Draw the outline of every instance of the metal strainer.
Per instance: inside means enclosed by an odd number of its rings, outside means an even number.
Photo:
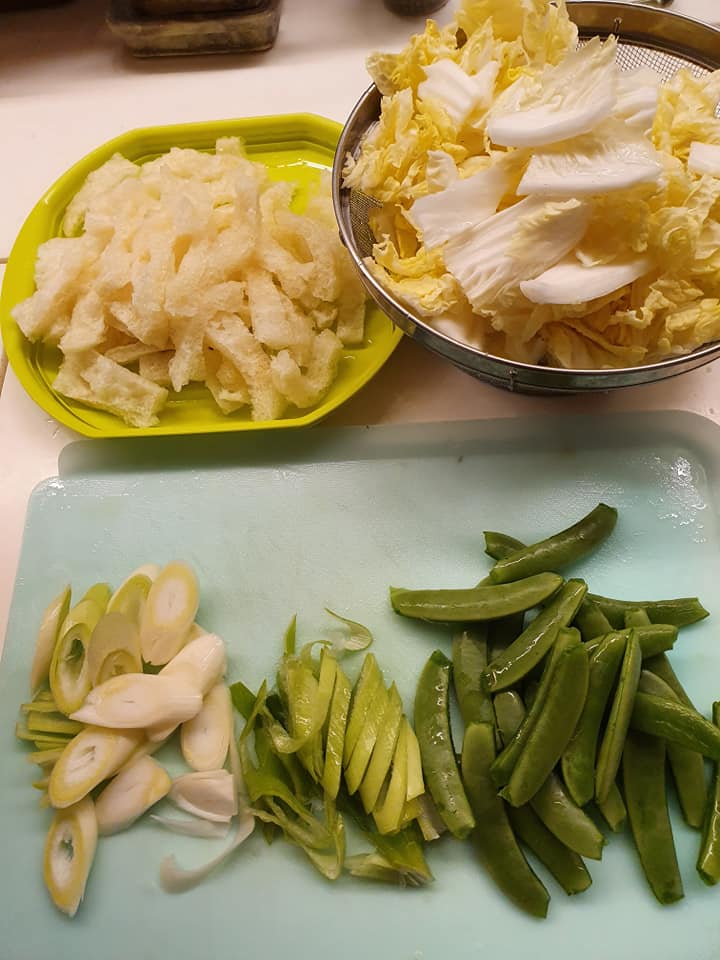
[[[349,116],[338,143],[333,170],[333,199],[341,236],[368,292],[381,308],[406,334],[474,376],[502,387],[527,393],[554,393],[602,390],[657,381],[698,367],[720,357],[720,341],[704,347],[689,355],[671,358],[653,364],[607,370],[569,369],[520,363],[494,356],[437,330],[426,320],[414,314],[382,286],[367,269],[363,259],[370,255],[374,238],[367,219],[378,202],[359,191],[343,188],[341,170],[347,153],[357,156],[362,137],[379,118],[381,96],[374,84],[362,96]],[[613,33],[618,39],[617,63],[626,70],[643,66],[653,69],[666,82],[683,66],[699,77],[720,68],[720,30],[683,16],[645,6],[614,2],[571,2],[567,4],[571,17],[578,27],[580,44],[595,36],[606,37]]]

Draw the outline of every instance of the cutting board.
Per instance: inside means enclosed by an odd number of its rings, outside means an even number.
[[[674,412],[642,416],[532,419],[428,426],[312,430],[292,437],[154,442],[80,443],[65,449],[59,476],[40,484],[31,498],[0,677],[0,952],[1,960],[180,960],[252,958],[307,960],[328,956],[384,960],[493,957],[601,960],[716,960],[720,954],[720,891],[704,887],[694,872],[698,838],[672,813],[687,898],[673,907],[658,907],[646,887],[627,835],[610,838],[601,863],[588,863],[594,884],[583,896],[569,900],[549,878],[550,916],[545,922],[528,919],[502,900],[477,863],[470,846],[445,837],[427,851],[435,882],[420,890],[388,888],[345,877],[333,885],[316,874],[299,851],[279,841],[269,848],[258,832],[199,889],[180,895],[165,894],[156,883],[160,860],[171,851],[186,866],[208,860],[223,843],[174,837],[145,819],[127,833],[101,840],[84,902],[72,922],[56,912],[42,887],[41,855],[50,814],[38,808],[25,748],[12,737],[18,704],[25,698],[35,632],[43,606],[69,581],[78,595],[97,579],[116,583],[142,562],[183,558],[195,567],[201,583],[200,623],[225,637],[230,655],[229,677],[254,686],[274,672],[283,632],[296,612],[301,640],[315,639],[331,626],[325,606],[367,624],[375,635],[374,651],[388,680],[395,679],[409,712],[420,667],[434,648],[449,649],[450,630],[399,618],[389,608],[388,587],[468,586],[486,573],[482,530],[503,530],[529,541],[563,528],[601,500],[619,507],[620,520],[611,541],[571,572],[587,579],[593,591],[633,599],[699,594],[712,617],[683,632],[671,660],[703,712],[720,696],[718,482],[720,431],[707,420]]]

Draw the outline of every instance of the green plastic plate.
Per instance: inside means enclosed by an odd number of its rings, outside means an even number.
[[[35,628],[43,606],[69,580],[79,593],[99,578],[115,582],[140,562],[183,557],[196,567],[203,589],[199,622],[225,636],[232,677],[254,686],[274,672],[285,628],[296,611],[301,639],[315,639],[330,624],[324,606],[367,624],[375,634],[374,652],[388,680],[395,679],[409,712],[421,666],[435,647],[449,651],[449,630],[397,617],[389,608],[388,586],[464,586],[477,582],[490,565],[483,553],[483,528],[504,530],[528,539],[545,537],[604,500],[621,511],[612,539],[570,574],[586,577],[594,590],[631,599],[698,594],[711,613],[709,620],[683,631],[671,659],[690,694],[705,713],[720,695],[720,503],[720,430],[706,419],[667,412],[646,416],[509,421],[397,428],[321,430],[243,438],[231,450],[219,438],[75,444],[65,450],[60,477],[43,482],[32,496],[0,677],[0,957],[4,960],[199,960],[315,960],[332,957],[348,960],[528,960],[716,960],[720,955],[720,890],[705,887],[694,871],[699,836],[684,826],[673,804],[673,821],[686,898],[672,907],[659,907],[646,886],[627,833],[610,837],[601,863],[587,862],[594,881],[589,891],[571,900],[540,870],[552,897],[547,921],[530,920],[503,900],[476,861],[471,844],[443,837],[427,853],[436,881],[422,889],[388,888],[345,877],[333,884],[318,876],[299,851],[278,840],[268,848],[258,831],[203,887],[181,895],[166,895],[156,883],[160,860],[173,851],[183,865],[200,864],[223,844],[169,835],[145,819],[124,834],[101,840],[84,903],[73,922],[56,913],[42,885],[41,858],[49,811],[39,809],[24,746],[12,736],[18,703],[26,694]]]
[[[210,150],[219,136],[242,136],[252,159],[268,164],[272,177],[296,182],[300,186],[294,202],[302,209],[309,187],[331,166],[341,126],[335,122],[309,113],[141,128],[124,134],[100,146],[64,173],[39,201],[20,230],[6,267],[0,300],[0,330],[9,362],[25,390],[42,408],[60,422],[88,437],[148,436],[211,433],[307,426],[320,420],[357,392],[384,365],[403,335],[377,307],[368,303],[365,341],[360,347],[345,349],[334,384],[322,402],[305,412],[293,408],[280,420],[254,422],[242,410],[230,415],[221,414],[208,391],[201,384],[191,384],[178,394],[171,394],[156,427],[144,429],[129,427],[120,418],[58,395],[52,387],[62,357],[57,349],[27,341],[10,315],[14,306],[34,292],[34,263],[38,247],[46,240],[59,235],[64,210],[89,173],[118,152],[135,161],[145,162],[176,146]]]

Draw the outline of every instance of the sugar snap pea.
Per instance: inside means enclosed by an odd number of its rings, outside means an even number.
[[[703,619],[709,615],[697,598],[683,598],[654,601],[624,601],[589,593],[587,598],[597,604],[609,621],[615,630],[624,627],[624,618],[626,611],[639,608],[644,609],[653,624],[669,624],[679,627],[688,626]]]
[[[659,903],[668,904],[677,901],[684,896],[668,812],[665,785],[665,745],[663,740],[630,730],[627,735],[623,752],[622,764],[625,798],[632,834],[646,878]]]
[[[504,689],[515,684],[539,663],[554,643],[559,629],[571,623],[587,590],[587,586],[583,580],[569,580],[562,587],[557,594],[547,605],[528,625],[514,642],[497,658],[489,664],[483,676],[483,681],[487,689],[494,692]]]
[[[597,807],[610,828],[614,832],[618,832],[622,829],[627,818],[627,810],[621,793],[616,782],[613,782],[606,799],[601,803],[597,803]]]
[[[707,801],[707,789],[704,758],[701,754],[671,741],[667,741],[667,756],[674,781],[683,816],[689,826],[698,829],[703,826]],[[673,700],[678,700],[677,694],[663,679],[645,668],[641,674],[638,690],[643,693],[647,693]]]
[[[694,705],[674,671],[667,656],[663,652],[646,660],[643,665],[645,669],[649,670],[664,681],[673,691],[678,699],[688,707],[695,709]]]
[[[599,802],[604,802],[607,798],[620,766],[623,747],[629,725],[641,671],[641,651],[635,632],[631,629],[627,639],[623,659],[607,725],[598,752],[595,780],[595,796]]]
[[[541,787],[560,758],[575,728],[584,704],[588,683],[588,654],[582,642],[571,643],[558,657],[552,677],[552,685],[545,698],[542,707],[512,770],[510,779],[500,794],[514,806],[519,806],[529,801]]]
[[[646,611],[642,608],[638,608],[634,609],[626,610],[624,614],[624,626],[627,628],[647,626],[651,625],[651,621]]]
[[[530,705],[527,693],[525,698],[528,705],[528,711],[512,738],[498,755],[492,765],[491,774],[495,783],[499,787],[505,786],[509,780],[515,765],[540,714],[546,698],[554,682],[554,674],[559,658],[570,648],[578,643],[575,635],[561,630],[550,654],[546,657],[542,677],[535,697]],[[498,722],[502,719],[497,710],[501,695],[497,694],[494,700]]]
[[[709,794],[704,820],[702,840],[696,866],[700,876],[706,884],[713,885],[720,881],[720,761],[715,766],[712,788]],[[713,705],[713,721],[716,726],[720,726],[720,702],[715,701]]]
[[[484,623],[471,630],[467,629],[456,635],[453,640],[452,653],[452,676],[461,716],[466,726],[473,722],[493,722],[493,709],[489,698],[481,683],[481,675],[487,664],[487,630]]]
[[[696,711],[677,701],[645,693],[636,693],[631,718],[631,724],[634,729],[684,746],[714,760],[720,760],[720,730]]]
[[[653,657],[672,648],[678,636],[678,627],[670,624],[652,624],[645,626],[633,627],[640,646],[642,659]],[[592,654],[606,637],[600,636],[587,642],[588,652]],[[627,638],[628,630],[622,629],[614,632],[621,632]]]
[[[524,549],[525,545],[522,541],[503,533],[492,531],[484,531],[485,545],[485,552],[493,559],[497,561],[506,557],[520,549]]]
[[[595,791],[595,768],[600,730],[608,701],[622,662],[626,645],[626,636],[620,632],[607,635],[589,659],[589,679],[588,692],[581,716],[571,739],[561,758],[562,774],[569,793],[577,804],[582,807],[593,798]]]
[[[520,612],[488,623],[488,660],[492,661],[501,655],[514,640],[522,633],[524,626],[525,612]]]
[[[573,895],[588,889],[592,882],[591,877],[581,857],[569,849],[553,835],[530,807],[525,806],[518,808],[508,808],[507,812],[514,832],[520,840],[538,859],[548,870],[568,895]]]
[[[481,586],[467,589],[412,590],[390,587],[390,599],[394,611],[407,617],[440,622],[475,622],[495,619],[530,609],[548,599],[564,582],[558,574],[544,573],[509,584]]]
[[[545,571],[556,571],[579,560],[591,552],[611,534],[617,522],[617,510],[601,503],[579,521],[568,528],[544,540],[524,547],[501,559],[497,560],[489,575],[495,583],[506,583]]]
[[[500,738],[504,745],[508,744],[516,734],[519,729],[526,714],[525,706],[521,697],[517,691],[509,690],[495,695],[492,702],[496,725],[500,734]]]
[[[440,816],[450,832],[459,839],[465,838],[476,824],[464,790],[457,764],[450,731],[449,716],[449,690],[451,663],[441,651],[434,651],[425,665],[418,682],[414,706],[414,725],[421,752],[422,764],[427,786]]]
[[[579,609],[574,621],[574,626],[580,630],[583,641],[590,641],[597,637],[605,635],[612,632],[612,627],[600,608],[593,602],[588,600],[586,595]]]
[[[528,863],[518,843],[508,818],[505,805],[498,795],[490,774],[490,768],[495,756],[495,736],[492,724],[480,723],[470,725],[465,734],[461,762],[463,779],[477,825],[472,834],[473,843],[481,861],[494,881],[506,896],[521,909],[533,916],[546,917],[549,900],[548,892]]]

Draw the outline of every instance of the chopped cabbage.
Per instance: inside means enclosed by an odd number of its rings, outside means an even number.
[[[453,21],[441,29],[432,20],[400,53],[372,55],[368,68],[384,96],[379,122],[370,130],[356,156],[346,158],[345,183],[381,202],[369,219],[376,242],[366,264],[382,287],[411,311],[454,339],[517,361],[602,369],[645,363],[688,352],[720,337],[720,117],[720,70],[698,77],[682,69],[666,84],[649,68],[621,72],[615,61],[615,38],[577,45],[577,31],[562,0],[460,0]]]

